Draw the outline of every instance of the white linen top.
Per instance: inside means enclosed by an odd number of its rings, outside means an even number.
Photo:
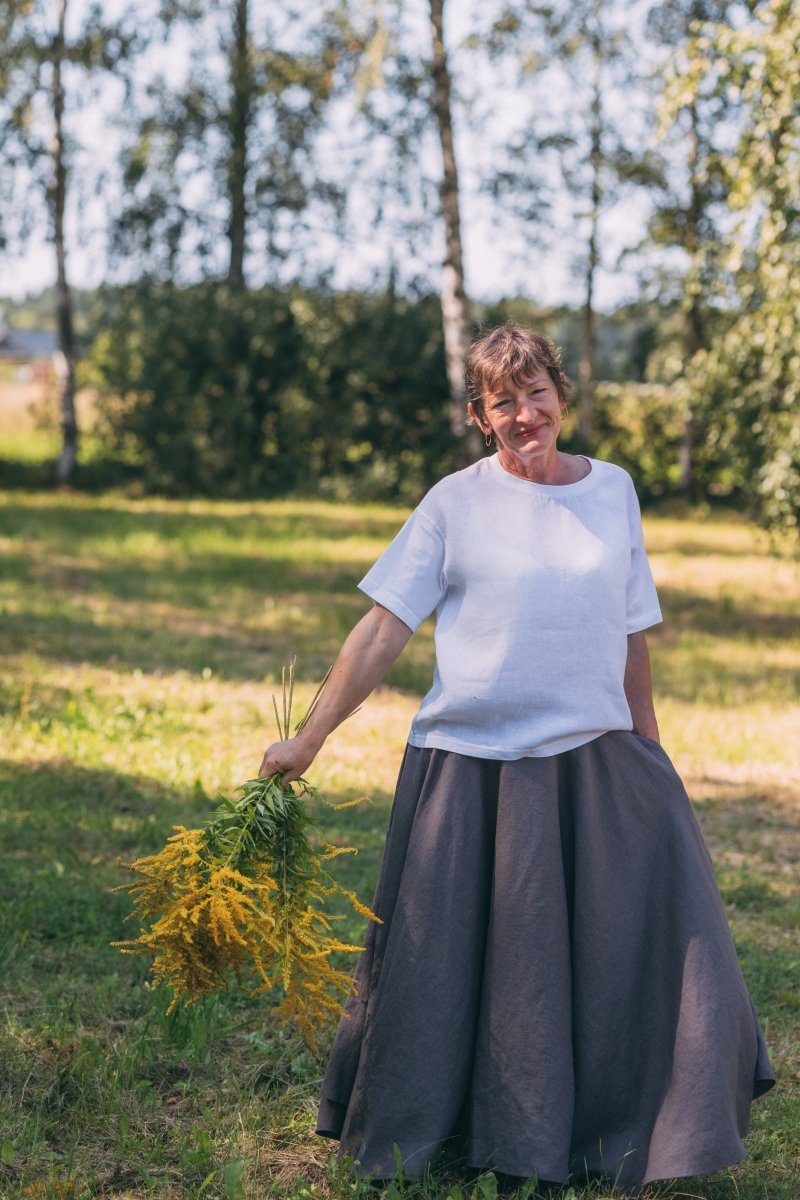
[[[490,759],[549,756],[577,746],[611,730],[633,728],[623,686],[628,636],[663,619],[644,548],[638,502],[630,475],[618,466],[589,458],[591,473],[571,485],[541,485],[509,474],[495,454],[443,479],[432,488],[358,587],[414,630],[435,610],[436,667],[433,683],[413,721],[408,741],[416,747],[435,747]]]

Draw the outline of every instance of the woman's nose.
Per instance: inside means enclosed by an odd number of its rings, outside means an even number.
[[[528,423],[531,419],[535,411],[535,407],[530,397],[525,395],[518,397],[516,407],[516,416],[519,423],[524,424]]]

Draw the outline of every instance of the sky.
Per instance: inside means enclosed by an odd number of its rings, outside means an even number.
[[[471,76],[476,60],[461,49],[472,30],[477,9],[470,3],[451,3],[446,33],[456,83],[468,103],[457,110],[456,136],[462,180],[462,212],[467,292],[481,302],[512,294],[524,294],[541,304],[580,303],[580,293],[571,270],[577,229],[571,225],[566,198],[559,204],[557,180],[547,180],[555,188],[556,202],[549,217],[559,233],[545,250],[530,244],[524,224],[508,222],[499,225],[480,187],[492,168],[492,143],[525,118],[533,98],[510,77],[499,86]],[[84,150],[75,160],[74,183],[67,216],[70,283],[79,288],[93,288],[107,276],[106,223],[118,195],[114,177],[114,159],[122,133],[109,126],[107,115],[119,105],[120,91],[106,85],[84,96],[80,111],[69,116]],[[401,277],[422,273],[436,287],[443,238],[440,220],[421,216],[422,236],[417,248],[385,231],[354,240],[343,249],[324,228],[318,232],[319,253],[328,256],[335,286],[368,286],[394,262]],[[607,309],[634,297],[638,289],[634,266],[617,262],[621,251],[644,235],[647,213],[643,199],[634,196],[618,204],[604,216],[602,230],[604,265],[598,278],[597,307]],[[17,300],[55,282],[54,249],[40,220],[22,250],[0,255],[0,295]],[[141,70],[163,71],[177,80],[187,69],[188,55],[175,43],[167,50],[151,48]],[[423,153],[428,174],[435,178],[439,170],[439,150],[432,137]],[[358,188],[350,199],[350,223],[355,230],[369,218],[360,208]],[[410,36],[426,39],[425,6],[420,3],[417,26]],[[72,14],[76,24],[87,7],[87,0],[74,0]],[[555,106],[569,103],[569,82],[562,81],[563,98],[555,97]],[[105,0],[105,11],[112,16],[120,0]],[[628,118],[630,124],[639,120],[634,103]],[[630,7],[625,5],[626,22],[633,21]],[[96,181],[105,169],[106,180]]]

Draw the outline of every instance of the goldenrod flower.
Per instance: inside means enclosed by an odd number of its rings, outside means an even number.
[[[361,950],[335,937],[324,904],[338,894],[360,915],[379,920],[352,892],[339,886],[326,867],[332,859],[353,850],[323,843],[314,849],[306,833],[311,823],[302,803],[303,796],[317,797],[316,791],[304,780],[284,785],[279,775],[245,782],[236,801],[223,800],[213,819],[202,830],[177,827],[160,852],[128,864],[139,878],[123,887],[134,897],[134,913],[145,925],[138,938],[116,943],[124,953],[152,956],[152,975],[172,990],[171,1012],[182,999],[186,1004],[228,986],[232,977],[242,986],[259,994],[280,985],[284,994],[277,1011],[282,1020],[293,1022],[312,1047],[317,1045],[320,1027],[341,1012],[342,1000],[352,988],[350,976],[330,962],[333,952]],[[283,722],[278,718],[279,732],[288,738],[294,674],[294,660],[284,682]],[[309,719],[321,687],[297,729]]]

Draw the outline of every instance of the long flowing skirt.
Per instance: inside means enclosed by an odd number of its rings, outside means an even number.
[[[775,1083],[762,1034],[739,965],[709,857],[685,790],[665,751],[654,740],[616,730],[558,756],[501,762],[408,747],[401,769],[375,901],[383,925],[371,925],[323,1082],[317,1132],[340,1139],[340,1153],[354,1157],[363,1173],[378,1179],[396,1175],[396,1147],[409,1174],[421,1173],[444,1146],[456,1139],[469,1166],[554,1181],[607,1174],[622,1187],[718,1170],[743,1158],[751,1102]]]

